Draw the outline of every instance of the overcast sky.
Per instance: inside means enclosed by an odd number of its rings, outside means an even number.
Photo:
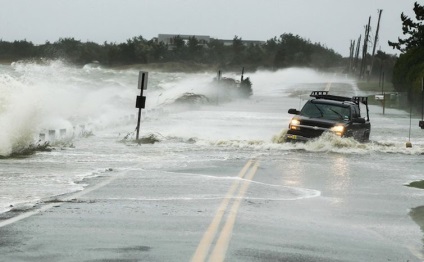
[[[415,1],[424,4],[423,0],[16,0],[15,0],[0,0],[0,37],[3,41],[26,40],[40,45],[46,41],[54,42],[63,37],[72,37],[80,41],[109,42],[121,43],[132,37],[140,35],[149,40],[161,33],[171,34],[206,35],[221,39],[231,39],[236,35],[245,40],[267,40],[285,33],[292,33],[314,42],[319,42],[343,55],[348,57],[350,41],[358,38],[360,34],[364,34],[366,23],[371,15],[372,36],[374,35],[378,18],[378,9],[383,9],[378,47],[388,53],[398,53],[387,45],[388,40],[394,41],[402,35],[400,15],[402,12],[413,17],[412,7]]]

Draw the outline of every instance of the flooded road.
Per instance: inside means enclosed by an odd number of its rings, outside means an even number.
[[[404,185],[423,179],[424,135],[418,126],[418,119],[414,115],[411,133],[412,148],[404,147],[408,139],[409,113],[389,107],[384,116],[378,104],[370,107],[371,143],[362,144],[352,140],[328,135],[304,144],[281,143],[281,137],[285,132],[291,116],[286,113],[289,108],[301,108],[310,91],[328,89],[334,94],[361,95],[354,81],[339,75],[320,73],[305,69],[291,69],[274,72],[257,72],[250,75],[253,85],[253,96],[248,99],[236,99],[215,103],[174,105],[173,101],[186,92],[200,93],[210,97],[215,96],[212,89],[202,93],[204,87],[213,78],[213,74],[186,74],[152,73],[147,95],[147,110],[141,126],[141,136],[154,138],[157,143],[137,145],[133,140],[135,123],[133,118],[138,70],[111,71],[91,68],[79,69],[55,64],[45,68],[33,65],[6,69],[12,71],[6,81],[8,86],[13,85],[13,79],[43,90],[53,84],[44,76],[39,76],[44,84],[31,84],[21,79],[36,69],[50,75],[52,71],[72,76],[58,83],[63,94],[71,94],[77,88],[84,91],[86,102],[107,101],[100,109],[78,104],[80,100],[57,94],[55,103],[43,102],[56,112],[55,117],[40,116],[40,124],[52,119],[56,126],[70,124],[69,112],[58,105],[63,96],[85,116],[77,119],[93,132],[94,136],[72,138],[72,146],[58,146],[51,152],[41,152],[24,159],[1,159],[0,181],[2,210],[0,225],[0,254],[5,254],[0,261],[222,261],[423,261],[422,210],[424,190]],[[6,110],[0,120],[7,123]]]

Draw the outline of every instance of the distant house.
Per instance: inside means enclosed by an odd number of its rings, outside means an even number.
[[[174,40],[177,36],[184,40],[187,43],[189,39],[189,38],[194,37],[198,40],[200,45],[202,45],[206,46],[209,42],[211,38],[209,37],[211,36],[201,35],[190,35],[170,34],[159,34],[157,40],[158,42],[162,42],[166,44],[172,49],[172,47],[174,44]]]
[[[171,34],[159,34],[157,38],[157,42],[162,42],[168,45],[169,49],[173,49],[174,42],[173,44],[173,42],[175,37],[179,36],[181,38],[186,42],[188,42],[189,38],[194,37],[198,40],[200,45],[207,46],[208,43],[212,40],[216,40],[223,43],[225,47],[226,46],[230,46],[233,44],[233,40],[214,39],[207,35],[191,35]],[[265,41],[249,40],[242,40],[242,43],[246,46],[252,44],[256,45],[260,45],[265,43]]]

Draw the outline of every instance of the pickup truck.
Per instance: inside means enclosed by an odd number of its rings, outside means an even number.
[[[351,137],[358,141],[363,142],[369,141],[371,126],[369,118],[368,98],[357,96],[349,97],[329,95],[327,91],[313,91],[310,96],[313,97],[308,100],[300,111],[293,109],[289,109],[288,113],[294,115],[289,124],[289,128],[285,138],[286,142],[295,142],[300,141],[304,142],[321,136],[325,132],[331,132],[341,137]],[[360,104],[365,105],[366,111],[366,118],[361,117],[361,109]]]

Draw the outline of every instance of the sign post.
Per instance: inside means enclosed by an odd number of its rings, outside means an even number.
[[[139,109],[138,114],[138,118],[136,130],[137,130],[136,135],[136,139],[138,142],[139,138],[140,123],[141,117],[141,109],[144,109],[145,107],[146,98],[147,97],[143,96],[143,90],[146,90],[147,88],[148,72],[140,71],[139,74],[138,85],[138,89],[140,89],[140,94],[141,95],[137,96],[136,103],[136,109],[137,107]]]
[[[382,99],[383,107],[383,116],[385,113],[385,104],[386,103],[385,99],[386,101],[385,96],[384,90],[385,74],[383,70],[382,77],[382,89],[383,101]]]
[[[419,121],[419,127],[422,129],[424,129],[424,76],[422,79],[422,84],[421,82],[422,88],[421,92],[422,94],[421,101],[422,105],[421,116],[422,114],[421,118],[422,117],[421,121]]]

